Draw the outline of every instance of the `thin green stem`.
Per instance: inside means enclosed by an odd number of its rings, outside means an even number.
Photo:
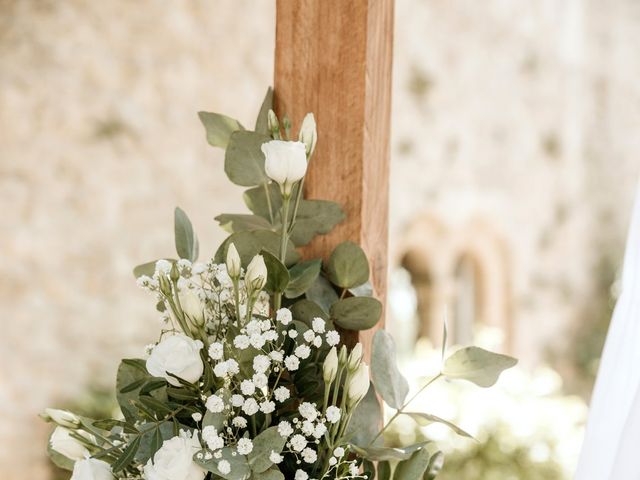
[[[232,280],[233,284],[234,292],[234,296],[236,316],[236,323],[239,328],[240,326],[241,316],[240,309],[240,305],[239,282],[237,277]]]
[[[280,243],[279,260],[284,264],[286,264],[286,254],[289,234],[287,230],[290,201],[290,196],[286,195],[283,195],[282,216],[282,223]],[[276,311],[281,308],[282,297],[282,293],[277,291],[274,295],[274,310]]]
[[[270,196],[269,187],[267,182],[264,182],[263,185],[267,202],[269,213],[270,222],[273,226],[274,220],[273,212],[272,205],[272,204]]]

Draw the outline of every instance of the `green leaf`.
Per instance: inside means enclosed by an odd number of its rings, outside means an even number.
[[[403,414],[407,415],[412,418],[420,425],[424,426],[428,425],[432,423],[437,423],[444,424],[456,433],[461,436],[473,439],[474,437],[453,423],[434,415],[420,412],[400,412]]]
[[[116,397],[123,414],[128,421],[133,422],[137,419],[137,414],[136,409],[132,407],[130,401],[138,398],[140,389],[146,382],[152,378],[146,371],[143,360],[138,359],[123,359],[119,366],[116,379]]]
[[[382,304],[376,299],[369,297],[353,297],[342,299],[332,305],[330,310],[331,316],[335,321],[336,324],[345,329],[352,330],[365,330],[371,328],[379,322],[382,312]]]
[[[365,458],[362,463],[362,471],[366,477],[367,480],[375,480],[376,476],[376,469],[374,463],[369,460]]]
[[[367,447],[371,443],[378,433],[382,420],[382,413],[380,404],[377,398],[374,386],[370,383],[370,387],[364,398],[358,405],[355,410],[347,428],[346,438],[353,444],[362,447]],[[372,446],[381,446],[377,443],[382,443],[382,437],[378,437],[377,442]]]
[[[305,295],[307,299],[311,300],[318,304],[327,313],[329,313],[332,305],[339,300],[339,297],[331,284],[324,276],[320,275],[307,291]]]
[[[191,402],[199,400],[200,396],[197,392],[194,392],[184,388],[172,387],[167,387],[166,391],[169,396],[174,399],[186,402]]]
[[[322,200],[301,200],[296,218],[294,227],[291,233],[291,240],[298,246],[303,246],[307,244],[317,235],[329,233],[337,224],[343,221],[346,217],[340,205],[334,202]]]
[[[140,395],[144,395],[148,394],[153,391],[166,386],[167,382],[163,379],[154,378],[154,379],[148,381],[144,384],[140,390]]]
[[[494,385],[503,371],[516,365],[517,361],[515,358],[508,356],[491,352],[478,347],[467,347],[457,351],[445,360],[442,370],[442,374],[451,379],[463,379],[472,382],[481,387],[489,387]]]
[[[269,184],[268,183],[265,189],[265,184],[260,185],[245,191],[243,197],[245,203],[251,212],[263,218],[268,221],[270,221],[271,217],[269,213],[267,198],[267,193],[268,191],[272,209],[272,213],[274,220],[282,206],[282,196],[278,185],[274,182]]]
[[[218,249],[215,255],[214,260],[218,263],[224,263],[229,243],[233,243],[238,251],[241,258],[241,263],[245,268],[254,256],[264,250],[268,251],[275,256],[279,256],[280,244],[280,235],[274,232],[266,230],[258,230],[254,231],[245,231],[232,234],[226,239]],[[300,257],[296,251],[292,243],[288,241],[286,257],[286,264],[291,265],[297,262]]]
[[[217,147],[226,148],[229,142],[229,138],[234,131],[240,130],[244,130],[244,128],[237,120],[221,114],[216,113],[202,112],[203,111],[197,113],[205,128],[207,140],[210,145]]]
[[[317,304],[309,300],[303,299],[298,301],[293,305],[290,308],[293,318],[302,322],[309,328],[311,328],[313,319],[317,317],[327,320],[327,315]]]
[[[176,250],[180,258],[189,259],[192,263],[197,259],[199,252],[199,247],[197,238],[195,234],[191,223],[188,217],[184,211],[176,206],[174,214],[174,226]]]
[[[124,421],[117,420],[113,419],[104,419],[102,420],[97,420],[92,423],[94,427],[108,432],[117,427],[122,428],[124,433],[133,434],[137,434],[138,430],[131,424]]]
[[[353,296],[357,296],[372,297],[373,295],[373,287],[369,280],[361,285],[351,288],[347,289]]]
[[[236,452],[231,447],[226,447],[221,450],[221,458],[212,458],[208,460],[198,458],[196,453],[193,459],[195,463],[199,465],[206,470],[213,473],[226,480],[244,480],[248,479],[251,472],[247,460],[246,456],[237,454],[233,455]],[[227,460],[231,467],[230,473],[224,474],[218,470],[217,465],[222,460]]]
[[[255,125],[255,131],[265,135],[269,135],[270,133],[268,126],[268,111],[273,108],[273,89],[270,87],[268,87],[267,91],[258,114]]]
[[[426,471],[423,477],[423,480],[434,480],[443,468],[444,462],[444,454],[440,451],[438,451],[432,454]]]
[[[278,427],[270,427],[262,432],[253,439],[253,449],[248,456],[248,461],[252,471],[255,473],[262,473],[269,469],[273,464],[269,458],[272,451],[280,454],[287,440],[278,433]]]
[[[318,277],[321,269],[322,263],[321,259],[315,259],[302,262],[293,266],[289,272],[290,280],[285,292],[285,297],[292,299],[303,295],[314,283]]]
[[[254,472],[252,476],[251,475],[251,480],[284,480],[285,478],[278,468],[279,467],[275,467],[275,466],[264,472],[260,473]]]
[[[373,340],[371,367],[371,377],[377,391],[388,405],[396,409],[400,409],[403,405],[409,392],[409,384],[397,367],[396,352],[396,348],[393,339],[390,334],[383,330],[380,330],[375,333]]]
[[[256,215],[242,214],[221,214],[214,218],[224,230],[230,233],[240,232],[241,231],[264,230],[268,230],[272,228],[271,224],[268,221],[261,217]]]
[[[388,461],[378,462],[378,467],[377,472],[378,476],[378,480],[390,480],[391,478],[391,467],[389,462]]]
[[[267,270],[267,281],[265,287],[265,291],[272,293],[278,292],[281,293],[285,291],[289,282],[289,273],[287,269],[280,261],[277,257],[266,250],[262,250],[261,253],[263,256]]]
[[[162,402],[152,397],[148,396],[140,396],[139,400],[147,409],[151,410],[156,413],[159,417],[163,417],[171,414],[173,410]]]
[[[147,379],[146,378],[142,378],[140,379],[135,381],[125,386],[118,391],[122,394],[125,394],[139,389],[146,383]]]
[[[175,436],[174,431],[173,422],[169,421],[166,421],[158,424],[154,423],[150,423],[144,424],[141,428],[145,430],[141,436],[140,446],[135,456],[136,463],[144,464],[149,460],[162,445],[165,441]]]
[[[416,448],[402,448],[380,447],[360,447],[353,445],[350,447],[358,454],[363,457],[373,461],[382,461],[405,460],[410,458],[414,452]],[[423,442],[420,446],[424,445],[429,442]]]
[[[261,150],[261,145],[271,139],[269,137],[254,132],[244,131],[235,131],[231,136],[225,154],[225,171],[230,180],[237,185],[246,186],[253,186],[260,185],[270,180],[266,175],[264,166],[265,158]]]
[[[361,247],[349,240],[338,245],[331,255],[327,264],[327,271],[329,276],[329,280],[334,284],[342,288],[352,288],[363,284],[369,280],[369,264],[366,256]]]
[[[396,468],[394,475],[394,480],[422,480],[422,478],[429,465],[430,457],[429,452],[423,448],[413,453],[413,454],[410,458],[399,463]]]
[[[141,437],[142,436],[138,435],[129,443],[122,453],[111,466],[113,473],[117,473],[122,470],[126,468],[133,460],[137,452],[140,445]]]
[[[144,275],[151,277],[155,274],[155,266],[158,260],[153,261],[149,262],[136,266],[133,270],[133,275],[137,278]],[[174,259],[166,258],[166,260],[173,264],[177,261]]]

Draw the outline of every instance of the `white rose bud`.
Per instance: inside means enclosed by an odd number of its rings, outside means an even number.
[[[113,480],[113,476],[110,465],[104,461],[92,458],[85,459],[75,462],[72,475],[70,480]]]
[[[203,480],[207,473],[193,461],[193,455],[202,448],[198,439],[197,435],[192,437],[189,433],[181,431],[179,436],[175,436],[168,440],[165,440],[162,446],[147,463],[144,467],[144,478],[150,480]]]
[[[364,398],[368,391],[370,382],[369,375],[369,367],[362,362],[350,380],[348,387],[347,399],[349,408],[352,409]]]
[[[262,144],[261,149],[265,156],[265,170],[267,175],[273,180],[280,185],[281,192],[285,196],[290,196],[292,189],[294,183],[302,179],[306,173],[307,167],[306,145],[301,142],[294,142],[288,141],[275,140]]]
[[[267,122],[268,128],[270,132],[279,132],[280,127],[279,122],[277,116],[274,111],[270,109],[268,112],[267,118]]]
[[[159,344],[155,346],[146,362],[146,368],[151,375],[164,378],[173,386],[180,386],[180,382],[175,378],[167,374],[170,373],[189,382],[194,383],[198,381],[204,372],[204,366],[200,354],[200,350],[204,344],[199,340],[195,340],[182,334],[176,334],[164,338]]]
[[[241,271],[241,260],[237,250],[234,244],[230,243],[227,250],[226,261],[226,266],[228,275],[233,279],[237,279],[240,275]]]
[[[184,313],[194,326],[199,327],[204,326],[205,320],[203,308],[203,305],[197,293],[191,289],[182,290],[179,295],[180,305]]]
[[[324,362],[323,367],[323,376],[325,383],[329,384],[335,380],[337,374],[338,366],[338,359],[337,350],[335,346],[333,346],[327,355]]]
[[[317,139],[317,135],[316,124],[315,119],[313,113],[308,113],[303,120],[301,128],[299,134],[299,140],[305,144],[307,157],[310,157],[313,153],[316,145]]]
[[[348,360],[348,366],[349,370],[353,372],[357,369],[360,364],[362,357],[363,353],[362,344],[358,342],[354,347],[349,355]]]
[[[255,255],[247,267],[245,278],[245,282],[253,291],[260,290],[265,286],[267,277],[267,269],[262,255]]]
[[[79,441],[71,436],[71,430],[60,426],[58,426],[51,435],[50,440],[51,448],[62,455],[74,461],[80,460],[90,455],[88,449]]]
[[[79,427],[80,423],[80,418],[75,415],[69,411],[49,408],[46,408],[44,414],[41,416],[48,421],[52,421],[61,426],[68,428],[74,429]]]

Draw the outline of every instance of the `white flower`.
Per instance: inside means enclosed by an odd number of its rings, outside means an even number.
[[[298,335],[298,331],[294,329],[292,329],[288,331],[288,334],[290,338],[295,339]]]
[[[333,451],[333,455],[338,458],[339,458],[343,457],[345,453],[345,449],[342,447],[338,447]]]
[[[218,463],[217,468],[219,472],[225,475],[230,473],[231,469],[231,466],[228,460],[220,460]]]
[[[323,376],[324,382],[328,384],[334,381],[336,377],[338,368],[338,357],[336,348],[332,347],[330,351],[327,355],[324,362],[323,367]]]
[[[348,360],[348,368],[352,371],[356,370],[360,364],[362,358],[363,352],[362,343],[357,343],[352,350],[349,355]]]
[[[230,359],[226,361],[227,365],[227,369],[230,375],[237,375],[239,372],[239,365],[237,361],[233,359]]]
[[[249,416],[253,415],[258,412],[259,408],[258,404],[256,400],[252,398],[247,398],[249,399],[246,399],[242,408],[245,414]]]
[[[191,415],[191,416],[195,422],[199,422],[201,421],[203,417],[201,413],[197,412],[196,412]]]
[[[270,351],[270,356],[273,361],[278,362],[282,362],[284,357],[283,353],[280,351],[275,350],[271,352]]]
[[[307,447],[302,451],[302,455],[303,459],[306,463],[315,463],[317,460],[317,455],[315,451],[310,448]]]
[[[197,293],[192,289],[185,289],[179,293],[180,306],[183,312],[192,323],[194,325],[198,327],[203,326],[205,321],[203,305]]]
[[[318,412],[315,405],[309,402],[304,402],[297,408],[302,417],[308,420],[313,421],[318,417]]]
[[[227,274],[232,278],[239,278],[241,271],[241,260],[237,250],[234,244],[230,243],[227,250],[226,260],[226,264]]]
[[[210,357],[214,360],[221,360],[223,357],[224,349],[222,344],[218,342],[213,342],[210,346],[208,350],[208,353]]]
[[[101,460],[90,458],[89,458],[78,461],[75,462],[72,475],[70,480],[113,480],[111,468],[109,464]]]
[[[275,403],[272,401],[264,401],[260,403],[260,411],[261,411],[266,414],[272,413],[275,409]]]
[[[251,440],[247,438],[242,438],[238,440],[237,446],[237,450],[239,454],[244,455],[248,455],[253,449],[253,444]]]
[[[283,460],[283,456],[278,453],[272,450],[269,456],[269,459],[272,463],[277,464],[281,463]]]
[[[224,402],[222,398],[217,395],[212,395],[207,399],[205,404],[207,409],[213,413],[221,413],[224,409]]]
[[[245,284],[253,290],[253,291],[260,290],[265,286],[267,277],[267,269],[262,255],[255,255],[247,267],[245,275]]]
[[[180,382],[175,378],[169,375],[169,373],[174,375],[188,382],[194,383],[198,381],[204,372],[204,366],[199,351],[203,347],[203,343],[199,340],[194,340],[182,334],[176,334],[164,338],[153,350],[146,362],[146,368],[151,375],[164,378],[173,386],[180,386]]]
[[[240,407],[242,406],[244,402],[244,398],[242,395],[238,394],[234,394],[231,398],[231,402],[234,407]]]
[[[302,422],[301,431],[307,436],[311,436],[313,433],[315,428],[314,423],[308,420],[306,420]]]
[[[267,386],[268,384],[268,378],[265,374],[261,373],[257,373],[253,375],[252,380],[256,387],[257,388],[263,388]]]
[[[295,355],[291,355],[286,357],[284,361],[286,368],[290,371],[294,371],[298,369],[299,367],[299,360]]]
[[[294,354],[298,357],[302,359],[306,359],[310,356],[311,350],[309,346],[305,345],[300,345],[295,349]]]
[[[282,421],[279,423],[278,428],[278,432],[281,436],[285,438],[289,436],[293,433],[293,429],[291,425],[288,421]]]
[[[218,433],[216,428],[210,425],[203,428],[202,433],[202,439],[206,442],[207,446],[210,450],[218,450],[224,447],[224,440]]]
[[[256,372],[261,373],[266,372],[269,368],[270,364],[270,360],[268,356],[264,355],[258,355],[254,357],[253,364],[253,368]]]
[[[301,142],[295,142],[274,140],[269,142],[262,144],[261,149],[265,156],[265,170],[267,175],[273,180],[280,185],[281,191],[284,195],[290,196],[293,184],[304,177],[307,168],[306,145]]]
[[[332,330],[327,332],[325,337],[326,341],[329,346],[336,346],[339,344],[340,340],[340,336],[338,332],[334,330]]]
[[[172,263],[166,260],[162,259],[157,261],[155,265],[155,269],[156,273],[163,273],[168,275],[170,272],[172,267]]]
[[[62,455],[72,460],[77,461],[89,456],[89,450],[77,440],[70,435],[71,431],[65,427],[58,426],[55,429],[50,438],[51,448]]]
[[[255,392],[255,384],[250,380],[246,379],[241,382],[240,386],[241,390],[244,395],[253,395]]]
[[[323,423],[318,423],[315,427],[315,428],[313,432],[313,436],[318,439],[322,438],[327,431],[327,426]]]
[[[291,442],[291,449],[292,447],[294,451],[300,452],[306,447],[308,442],[307,441],[303,435],[300,434],[296,434],[291,437],[290,444]]]
[[[144,467],[144,476],[145,480],[203,480],[208,473],[193,462],[193,455],[201,448],[197,436],[192,436],[188,433],[181,431],[179,435],[164,441],[163,445],[147,463]]]
[[[313,153],[317,140],[317,135],[316,124],[315,119],[313,113],[307,113],[303,120],[300,130],[299,135],[299,140],[305,144],[306,153],[309,157]]]
[[[313,340],[313,344],[316,348],[320,348],[322,345],[322,337],[320,336],[316,336]]]
[[[362,362],[349,382],[347,390],[348,407],[352,408],[359,403],[369,390],[370,383],[369,374],[369,367]]]
[[[263,332],[264,332],[270,329],[271,327],[271,322],[268,320],[263,320],[261,321],[260,322],[260,327]]]
[[[305,341],[310,343],[314,340],[315,336],[315,332],[312,330],[308,330],[304,332],[303,337]]]
[[[233,342],[235,347],[241,350],[243,350],[249,347],[250,343],[249,339],[250,338],[245,335],[239,335],[234,338]]]
[[[339,422],[341,417],[341,413],[340,409],[336,406],[329,406],[327,409],[326,413],[326,417],[329,422],[333,424]]]
[[[61,426],[73,429],[77,428],[80,424],[80,419],[74,414],[69,411],[49,408],[46,408],[44,414],[45,417],[47,417],[57,424]]]
[[[290,390],[284,386],[280,386],[274,390],[274,395],[275,399],[279,402],[283,402],[290,398]]]
[[[250,336],[250,340],[251,346],[252,346],[257,349],[261,349],[264,345],[266,341],[265,337],[261,334],[257,333],[255,333]]]
[[[260,334],[262,331],[259,321],[255,319],[251,319],[245,326],[246,331],[250,336],[256,334]]]
[[[295,474],[294,480],[308,480],[309,478],[308,474],[302,470],[298,469]]]
[[[314,332],[319,333],[325,333],[325,329],[326,321],[319,317],[317,317],[312,320],[312,327]]]
[[[218,377],[222,377],[220,378],[227,376],[229,370],[228,365],[226,361],[222,362],[220,362],[214,366],[213,373]]]
[[[281,308],[277,310],[276,315],[276,321],[286,326],[287,325],[292,321],[292,314],[290,310],[286,308]]]
[[[357,476],[359,472],[358,466],[354,463],[351,463],[349,467],[350,473],[353,476]]]
[[[278,339],[278,333],[274,330],[269,330],[263,333],[264,340],[265,339],[267,341],[274,341]]]
[[[232,425],[237,428],[246,428],[247,426],[247,421],[244,417],[240,416],[235,416],[232,421]]]

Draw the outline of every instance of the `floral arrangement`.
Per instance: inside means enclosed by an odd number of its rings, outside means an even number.
[[[147,359],[123,359],[116,374],[117,399],[123,416],[112,419],[88,419],[63,410],[47,409],[43,417],[57,425],[49,439],[49,454],[55,464],[72,471],[72,480],[144,479],[149,480],[280,480],[373,479],[376,469],[379,479],[392,477],[399,480],[434,478],[442,462],[442,454],[428,441],[401,448],[385,448],[382,434],[400,414],[422,421],[442,422],[462,433],[457,427],[433,415],[405,411],[410,387],[396,366],[394,341],[382,329],[375,334],[372,347],[371,368],[364,361],[362,344],[348,345],[340,332],[373,328],[381,318],[382,304],[372,296],[367,257],[359,246],[348,241],[338,245],[327,260],[301,260],[296,248],[307,244],[317,235],[325,234],[346,217],[340,206],[330,201],[303,198],[304,178],[317,142],[316,126],[312,113],[304,118],[296,141],[291,140],[291,125],[285,116],[281,123],[271,108],[272,93],[269,89],[252,132],[237,121],[221,114],[200,112],[209,144],[226,149],[224,169],[231,182],[248,188],[243,195],[251,214],[222,214],[215,219],[231,234],[207,262],[198,262],[198,241],[187,215],[176,207],[174,231],[178,259],[160,259],[134,268],[138,284],[153,296],[163,324],[157,343],[146,348]],[[443,362],[442,369],[426,386],[441,377],[468,379],[483,387],[494,384],[502,370],[516,364],[514,359],[473,347],[457,351]],[[397,412],[384,426],[378,396]]]

